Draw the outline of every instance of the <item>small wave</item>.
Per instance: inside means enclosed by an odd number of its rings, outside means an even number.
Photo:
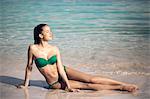
[[[103,74],[112,75],[125,75],[123,76],[127,75],[125,76],[132,75],[137,75],[141,76],[139,75],[144,76],[150,76],[150,73],[142,72],[132,72],[124,71],[118,70],[120,71],[109,72],[111,71],[104,71],[100,72]]]

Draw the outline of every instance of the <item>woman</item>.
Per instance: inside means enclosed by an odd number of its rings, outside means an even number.
[[[61,59],[61,57],[60,52],[58,47],[54,46],[48,44],[48,41],[53,39],[53,35],[50,28],[47,24],[38,24],[34,29],[34,44],[30,45],[28,49],[28,60],[25,74],[25,78],[24,83],[18,86],[20,88],[27,88],[29,84],[29,79],[32,69],[33,60],[34,60],[36,65],[40,72],[45,78],[48,84],[49,84],[49,88],[58,89],[65,89],[71,92],[78,91],[80,90],[78,89],[82,89],[101,90],[123,90],[131,92],[135,91],[138,89],[136,85],[129,84],[122,82],[116,81],[111,79],[105,78],[100,77],[87,74],[73,69],[69,67],[63,66]]]

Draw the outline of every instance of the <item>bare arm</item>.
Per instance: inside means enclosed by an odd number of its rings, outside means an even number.
[[[78,92],[80,90],[76,89],[72,89],[71,87],[68,79],[65,71],[64,72],[64,68],[62,64],[60,53],[59,49],[56,47],[57,63],[58,70],[61,76],[64,80],[65,81],[67,86],[67,90],[71,92]]]
[[[64,68],[62,64],[60,53],[58,48],[56,46],[56,50],[57,60],[57,64],[58,70],[60,74],[66,83],[69,90],[70,86],[70,85],[66,74],[64,70]]]
[[[32,47],[32,45],[30,45],[28,49],[28,54],[27,65],[25,71],[25,79],[23,85],[20,85],[18,86],[19,88],[28,87],[29,83],[29,79],[31,74],[33,61]]]

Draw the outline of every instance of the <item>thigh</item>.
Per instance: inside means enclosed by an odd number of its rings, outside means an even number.
[[[66,71],[68,78],[68,79],[73,80],[84,82],[87,82],[85,83],[90,82],[91,82],[91,78],[95,77],[91,75],[80,71],[74,69],[69,67],[66,67]]]
[[[72,80],[68,80],[71,88],[76,89],[88,89],[88,83],[86,83],[78,81]],[[60,81],[62,82],[59,82],[51,87],[54,89],[61,89],[65,90],[65,89],[67,86],[65,82],[64,81]]]
[[[69,80],[69,85],[70,83],[71,88],[76,89],[87,89],[88,87],[88,83],[86,83],[78,81],[73,80]]]
[[[65,82],[63,81],[61,81],[53,85],[52,86],[53,89],[63,89],[64,90],[67,86]]]

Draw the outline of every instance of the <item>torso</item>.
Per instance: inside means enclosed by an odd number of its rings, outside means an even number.
[[[46,48],[40,48],[37,44],[33,44],[35,45],[32,45],[32,52],[35,60],[37,58],[42,58],[46,59],[46,60],[50,58],[51,56],[56,55],[55,47],[50,45]],[[48,64],[45,66],[41,68],[38,68],[41,73],[45,78],[48,83],[50,83],[54,82],[58,80],[58,70],[56,64],[56,63],[52,65]]]

